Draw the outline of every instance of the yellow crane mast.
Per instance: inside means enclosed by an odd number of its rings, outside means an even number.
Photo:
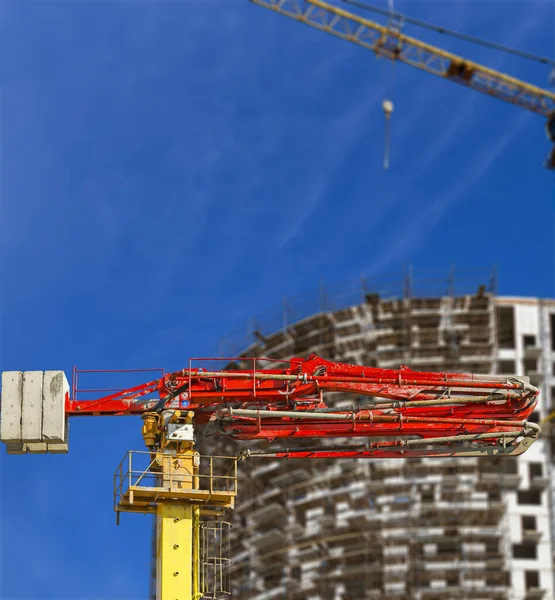
[[[397,29],[388,27],[320,0],[250,0],[256,4],[373,51],[377,55],[399,61],[435,75],[455,82],[487,95],[491,96],[541,115],[548,119],[546,130],[550,140],[555,143],[555,94],[544,89],[444,50],[404,34]],[[555,147],[551,152],[546,164],[547,168],[555,168]]]

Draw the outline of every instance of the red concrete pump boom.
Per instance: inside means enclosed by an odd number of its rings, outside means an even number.
[[[256,358],[235,360],[250,368],[215,371],[190,367],[95,400],[78,400],[74,376],[73,397],[66,400],[66,416],[91,415],[122,415],[169,410],[194,410],[196,425],[204,426],[205,434],[218,433],[240,440],[290,441],[304,438],[298,447],[287,447],[282,443],[273,448],[245,450],[243,456],[323,458],[512,455],[523,453],[539,435],[540,427],[527,421],[537,402],[539,391],[523,378],[413,371],[405,367],[396,370],[366,367],[330,361],[312,355],[287,361]],[[329,393],[339,393],[355,395],[356,403],[348,407],[331,407],[324,401]],[[315,447],[306,446],[306,437],[326,441]],[[345,438],[367,438],[356,444],[345,444]],[[265,362],[281,368],[258,368]]]
[[[325,360],[315,355],[283,361],[268,359],[227,359],[220,371],[204,360],[202,368],[193,367],[193,358],[186,369],[165,375],[162,369],[156,379],[128,388],[129,381],[145,375],[139,370],[108,372],[112,387],[81,388],[81,374],[98,380],[103,372],[74,370],[71,388],[63,371],[6,371],[2,373],[2,418],[0,422],[0,439],[11,454],[68,452],[68,416],[142,415],[142,438],[149,451],[127,452],[114,475],[114,507],[117,512],[156,513],[156,576],[158,600],[202,597],[205,587],[201,557],[206,523],[217,523],[224,509],[233,507],[237,493],[237,458],[255,457],[296,458],[384,458],[518,455],[526,451],[540,434],[539,425],[527,421],[537,403],[538,391],[525,378],[412,371],[404,366],[398,370],[366,367]],[[204,430],[204,435],[219,434],[246,443],[235,456],[202,456],[195,448],[195,435]],[[114,387],[114,378],[124,376],[126,389]],[[208,529],[211,535],[223,536],[223,529]],[[208,580],[225,571],[214,568]]]

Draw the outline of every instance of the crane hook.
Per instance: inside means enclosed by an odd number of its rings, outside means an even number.
[[[382,109],[383,109],[386,121],[385,144],[384,159],[384,163],[383,165],[384,169],[388,169],[389,165],[389,158],[390,136],[390,121],[391,115],[394,109],[394,106],[393,102],[385,98],[382,103]]]

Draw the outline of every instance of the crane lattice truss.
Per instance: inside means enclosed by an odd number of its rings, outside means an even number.
[[[206,434],[218,433],[240,440],[292,441],[305,440],[300,447],[283,447],[247,450],[243,456],[261,456],[317,458],[443,456],[519,454],[525,451],[539,435],[540,427],[527,421],[537,402],[538,390],[524,379],[510,377],[418,372],[404,367],[398,370],[373,368],[328,361],[314,355],[283,362],[270,361],[281,368],[264,369],[259,367],[266,359],[236,359],[249,363],[246,369],[214,371],[191,367],[93,401],[66,399],[65,416],[104,415],[121,415],[183,410],[194,412],[196,426],[203,426]],[[332,393],[352,394],[358,402],[349,408],[334,408],[325,402]],[[306,445],[306,438],[329,440],[327,444],[311,447]],[[361,443],[345,443],[345,438],[367,438]]]
[[[555,94],[546,90],[477,63],[453,54],[370,20],[366,19],[320,0],[250,0],[254,3],[333,35],[364,47],[381,56],[396,60],[468,87],[480,92],[521,107],[549,118],[555,113]]]

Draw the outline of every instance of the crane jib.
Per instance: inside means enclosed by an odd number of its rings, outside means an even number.
[[[254,3],[371,50],[378,55],[390,58],[469,87],[477,91],[547,117],[555,113],[555,94],[544,89],[444,50],[355,14],[319,0],[250,0]]]

